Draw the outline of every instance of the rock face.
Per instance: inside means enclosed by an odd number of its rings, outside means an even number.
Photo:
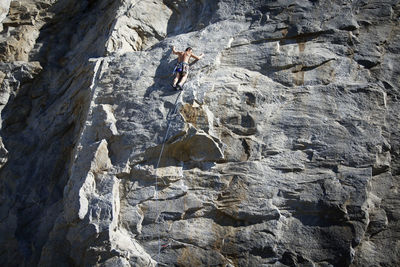
[[[83,1],[73,0],[22,0],[0,2],[0,99],[1,123],[0,156],[0,266],[345,266],[397,266],[400,262],[400,84],[400,4],[397,0],[378,1],[312,0],[308,1],[166,0],[162,1],[112,0]],[[195,54],[205,53],[205,57],[191,65],[190,75],[183,91],[175,92],[170,86],[176,57],[170,53],[173,45],[182,50],[191,45]]]

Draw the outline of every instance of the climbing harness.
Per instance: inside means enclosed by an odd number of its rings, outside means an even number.
[[[184,71],[187,72],[188,72],[189,63],[183,62],[178,62],[175,66],[172,74],[180,73]]]
[[[178,62],[175,66],[173,71],[172,74],[173,75],[177,73],[178,72],[182,72],[182,66],[180,66],[180,62]]]

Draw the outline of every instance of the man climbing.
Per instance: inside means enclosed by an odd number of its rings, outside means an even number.
[[[176,75],[173,81],[172,87],[177,90],[182,90],[183,85],[187,79],[189,71],[189,61],[191,57],[192,57],[197,60],[201,59],[204,55],[204,54],[197,56],[193,54],[193,49],[190,47],[186,48],[185,52],[177,51],[175,50],[175,46],[173,46],[172,49],[172,53],[176,55],[178,55],[178,62],[175,68],[174,73],[176,73]]]

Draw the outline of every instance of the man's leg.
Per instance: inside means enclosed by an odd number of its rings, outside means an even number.
[[[180,74],[181,73],[177,72],[175,77],[173,81],[173,87],[177,87],[176,86],[180,78]]]
[[[182,77],[180,82],[178,84],[179,87],[182,87],[185,82],[186,82],[188,75],[187,73],[184,73]]]

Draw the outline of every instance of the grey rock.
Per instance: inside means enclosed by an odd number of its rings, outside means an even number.
[[[85,1],[2,1],[0,5],[0,82],[1,139],[0,145],[0,265],[9,266],[368,266],[398,266],[400,261],[399,246],[400,123],[399,104],[400,5],[398,0],[372,1],[235,1],[231,0],[177,1]],[[195,54],[205,53],[204,58],[191,64],[189,78],[180,93],[170,87],[176,57],[170,53],[173,45],[182,50],[191,45]]]
[[[6,17],[8,13],[11,0],[4,0],[6,1],[2,1],[2,3],[0,5],[0,31],[4,30],[3,29],[2,22]]]

